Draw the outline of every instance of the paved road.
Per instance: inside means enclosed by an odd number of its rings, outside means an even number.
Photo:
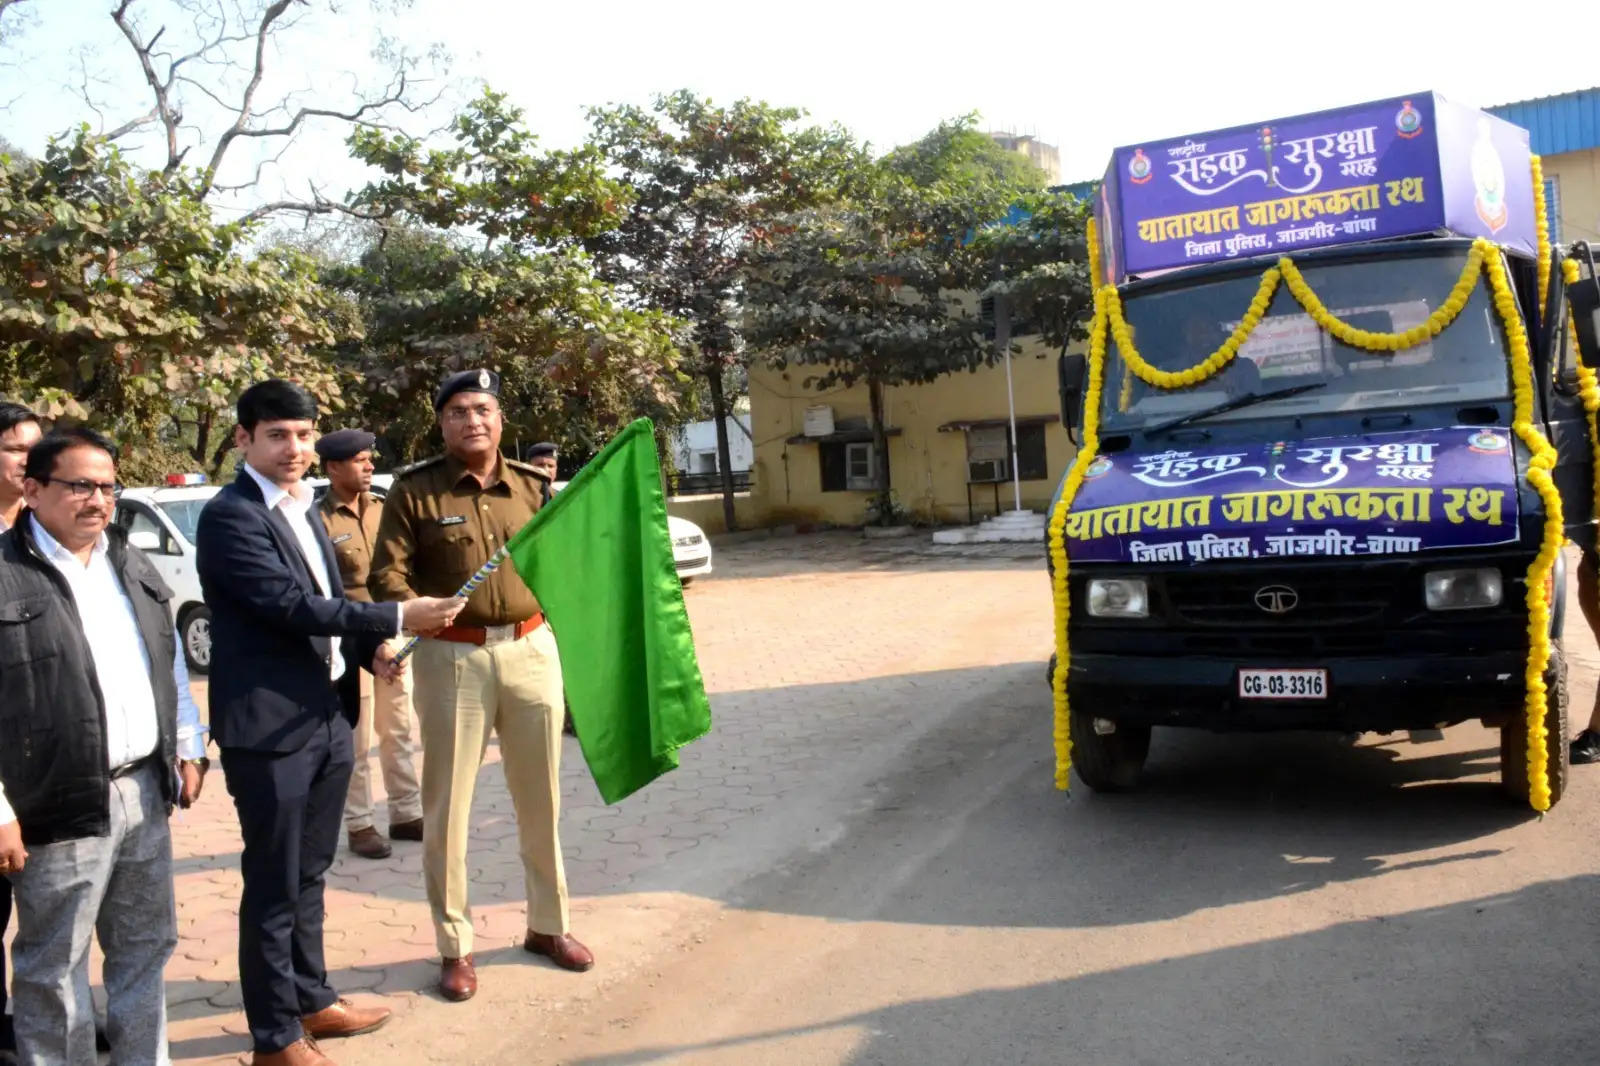
[[[1542,822],[1501,801],[1494,784],[1495,736],[1474,726],[1451,730],[1441,743],[1370,737],[1352,749],[1332,738],[1158,736],[1147,790],[1124,798],[1052,791],[1043,663],[1048,654],[1048,598],[1035,554],[919,549],[834,535],[739,545],[719,553],[719,574],[687,594],[716,718],[714,734],[687,750],[682,769],[614,809],[600,804],[568,740],[564,828],[577,931],[601,957],[591,974],[570,976],[519,952],[522,912],[513,823],[498,766],[484,768],[472,854],[482,991],[470,1004],[448,1005],[430,992],[436,969],[415,844],[382,863],[341,856],[331,881],[328,951],[340,988],[385,998],[402,1016],[383,1032],[327,1048],[343,1066],[414,1063],[1167,1063],[1588,1062],[1600,1037],[1596,827],[1600,772],[1581,772],[1565,803]],[[236,1062],[244,1048],[234,963],[238,836],[220,780],[177,830],[182,946],[169,972],[176,1057],[182,1062]],[[1592,700],[1597,654],[1585,634],[1573,635],[1578,707]]]

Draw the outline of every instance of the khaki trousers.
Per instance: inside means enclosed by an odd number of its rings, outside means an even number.
[[[499,736],[503,769],[517,819],[520,850],[526,880],[528,928],[538,933],[561,934],[569,930],[568,897],[558,831],[560,796],[559,769],[563,707],[561,672],[555,640],[547,625],[518,640],[487,647],[428,639],[421,640],[414,657],[414,696],[423,738],[424,875],[439,951],[447,958],[461,958],[473,950],[467,858],[474,788],[491,732]]]
[[[379,680],[364,670],[360,674],[361,694],[359,718],[353,736],[355,760],[345,807],[344,818],[347,832],[354,833],[374,826],[370,752],[376,735],[380,767],[387,797],[389,825],[413,821],[422,817],[420,789],[415,763],[416,745],[412,708],[410,670],[396,683]],[[402,642],[398,638],[390,642],[391,650],[398,650]]]

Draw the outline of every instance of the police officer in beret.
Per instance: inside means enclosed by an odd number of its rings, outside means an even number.
[[[422,638],[413,657],[413,694],[423,737],[424,874],[442,962],[439,990],[445,998],[461,1002],[476,993],[467,860],[473,790],[490,732],[499,736],[504,773],[515,808],[528,897],[525,948],[573,971],[592,967],[593,954],[570,934],[567,891],[558,833],[562,682],[556,644],[537,601],[511,565],[503,565],[475,590],[453,625]],[[457,590],[542,507],[550,479],[527,464],[502,457],[499,449],[503,431],[499,376],[487,369],[455,373],[443,381],[434,401],[446,453],[400,471],[385,505],[369,587],[379,600],[401,600]]]
[[[380,859],[390,856],[392,847],[375,826],[370,753],[376,735],[388,809],[388,837],[393,840],[422,841],[423,823],[420,787],[415,763],[416,747],[409,671],[392,681],[361,672],[360,712],[354,734],[355,763],[343,813],[350,852],[365,858]],[[330,484],[317,510],[332,543],[347,598],[371,603],[367,585],[383,504],[372,492],[374,434],[361,429],[343,429],[321,436],[315,446]],[[396,652],[401,642],[392,642]]]
[[[544,475],[551,484],[558,478],[559,447],[553,442],[542,442],[532,446],[528,452],[528,465]],[[550,501],[552,489],[547,489],[545,497],[546,504]]]

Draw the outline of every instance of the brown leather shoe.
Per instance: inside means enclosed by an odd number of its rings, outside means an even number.
[[[453,1002],[460,1002],[472,998],[478,989],[473,956],[469,954],[461,958],[443,958],[439,986],[440,993],[444,998]]]
[[[392,853],[392,847],[373,826],[348,833],[348,846],[352,853],[368,859],[381,859],[389,857]]]
[[[392,1011],[385,1007],[361,1007],[341,998],[325,1009],[302,1017],[302,1026],[306,1034],[315,1039],[342,1038],[373,1032],[388,1022],[392,1016]]]
[[[424,821],[419,818],[414,820],[404,822],[392,823],[389,828],[389,837],[393,840],[416,841],[420,842],[424,839],[423,832]]]
[[[528,952],[548,957],[560,967],[577,972],[587,971],[593,967],[595,959],[591,951],[569,934],[541,934],[529,930],[523,946]]]
[[[284,1049],[274,1052],[253,1052],[250,1066],[335,1066],[332,1060],[322,1054],[314,1039],[307,1037],[296,1041]]]

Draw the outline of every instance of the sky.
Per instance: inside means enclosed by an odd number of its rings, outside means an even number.
[[[375,73],[369,55],[380,30],[415,52],[440,44],[452,58],[447,73],[429,87],[445,94],[429,114],[407,117],[417,133],[444,124],[451,107],[485,84],[508,94],[547,147],[573,146],[587,132],[584,107],[611,102],[647,102],[652,94],[686,87],[722,103],[745,97],[806,109],[815,121],[841,123],[880,150],[914,139],[944,119],[978,111],[985,127],[1031,133],[1060,147],[1064,182],[1099,177],[1114,147],[1432,89],[1459,102],[1481,107],[1600,85],[1600,67],[1578,69],[1600,39],[1600,4],[1539,6],[1345,1],[1335,4],[1217,0],[1207,3],[1044,4],[1005,0],[960,4],[816,0],[807,4],[687,0],[648,4],[625,0],[600,4],[467,0],[393,0],[313,0],[315,10],[269,54],[264,97],[302,89],[308,101],[340,98],[355,78]],[[146,109],[150,101],[129,48],[107,16],[112,0],[29,0],[6,15],[33,12],[0,50],[0,135],[32,152],[76,121],[101,122],[77,94],[86,69],[109,126]],[[338,126],[312,130],[267,173],[272,191],[302,191],[310,181],[331,195],[362,183],[365,172],[346,158]],[[179,42],[187,23],[170,15],[174,0],[136,0],[134,11]],[[204,99],[194,94],[189,116],[215,126]],[[261,160],[242,153],[232,158],[237,178]]]

